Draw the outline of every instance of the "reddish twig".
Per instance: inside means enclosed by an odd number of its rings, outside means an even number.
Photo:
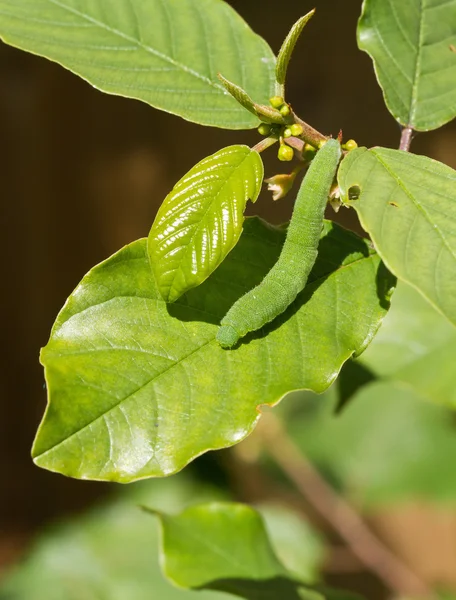
[[[402,130],[400,143],[399,148],[399,150],[407,151],[408,152],[409,151],[413,136],[413,129],[410,127],[404,127]]]

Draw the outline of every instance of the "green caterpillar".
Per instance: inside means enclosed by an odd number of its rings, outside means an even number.
[[[341,147],[337,140],[331,139],[318,151],[300,187],[284,244],[277,262],[260,284],[241,297],[231,308],[222,320],[216,338],[222,347],[231,347],[249,332],[257,330],[274,319],[288,307],[305,287],[309,274],[316,260],[326,204],[341,156]]]

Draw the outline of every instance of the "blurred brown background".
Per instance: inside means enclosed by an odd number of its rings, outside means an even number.
[[[31,533],[48,520],[83,508],[112,485],[73,481],[36,468],[29,457],[31,444],[45,405],[42,370],[38,361],[39,348],[46,343],[54,318],[72,289],[90,268],[132,240],[147,235],[157,208],[175,181],[198,160],[229,143],[255,143],[257,134],[198,127],[136,101],[102,94],[58,65],[0,44],[0,185],[4,267],[1,299],[3,324],[0,388],[0,471],[3,477],[0,498],[0,566],[13,559]],[[317,15],[307,28],[292,62],[288,96],[298,114],[324,133],[336,134],[342,128],[346,138],[353,137],[362,145],[399,146],[400,129],[386,109],[368,56],[357,50],[355,32],[362,0],[333,0],[289,2],[285,11],[276,0],[230,0],[230,4],[277,50],[291,23],[316,4]],[[431,514],[429,526],[421,513],[407,512],[407,525],[394,514],[381,522],[391,539],[404,527],[412,531],[419,520],[422,539],[407,551],[425,570],[430,565],[422,555],[438,534],[437,521],[443,517]],[[456,167],[456,122],[438,131],[419,135],[412,149]],[[275,204],[266,192],[254,209],[275,223],[286,220],[291,206],[287,201]],[[456,527],[450,517],[441,524],[440,544],[447,544],[451,561],[456,564]]]

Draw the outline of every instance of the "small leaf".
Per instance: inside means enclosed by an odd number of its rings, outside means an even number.
[[[266,105],[261,105],[253,101],[244,89],[228,80],[219,73],[218,77],[229,94],[235,98],[240,105],[264,122],[269,123],[284,124],[287,122],[278,110]]]
[[[266,103],[273,92],[275,58],[268,44],[251,30],[245,22],[226,2],[219,0],[117,0],[110,2],[103,0],[0,0],[0,38],[12,45],[55,61],[83,78],[102,91],[141,100],[153,106],[200,124],[232,129],[249,129],[257,126],[258,119],[244,110],[227,94],[217,78],[217,73],[221,71],[231,80],[242,86],[257,102]]]
[[[175,517],[157,512],[163,527],[162,562],[163,570],[167,577],[181,587],[199,588],[215,580],[232,578],[253,579],[269,579],[286,575],[286,570],[276,557],[271,546],[260,514],[247,505],[232,503],[209,503],[188,508]]]
[[[259,104],[255,103],[254,107],[259,119],[260,119],[264,122],[272,124],[285,124],[291,120],[291,118],[286,118],[276,109],[268,105]]]
[[[165,303],[157,291],[149,263],[145,239],[134,242],[88,273],[68,300],[57,319],[47,346],[42,350],[41,359],[45,367],[50,402],[33,447],[33,459],[39,466],[77,478],[128,482],[147,477],[170,475],[204,452],[236,444],[253,430],[260,416],[259,404],[275,405],[288,391],[304,388],[322,392],[334,381],[343,363],[354,354],[360,354],[371,341],[388,310],[392,279],[378,257],[364,240],[330,222],[325,223],[319,248],[319,255],[306,287],[289,309],[260,332],[248,336],[236,350],[224,351],[215,340],[220,320],[239,297],[260,282],[276,261],[285,237],[284,228],[275,228],[256,218],[247,219],[240,241],[212,277],[170,306]]]
[[[356,209],[363,227],[370,235],[375,246],[388,268],[398,277],[416,288],[451,321],[456,325],[456,172],[448,166],[426,157],[386,148],[359,148],[349,153],[342,162],[338,176],[343,200]]]
[[[179,589],[172,585],[163,577],[159,567],[159,523],[137,508],[142,504],[161,511],[181,511],[191,502],[205,503],[226,500],[226,494],[219,488],[209,487],[198,480],[191,479],[188,472],[158,481],[141,482],[134,486],[118,488],[114,496],[84,514],[72,517],[70,521],[57,524],[41,533],[21,563],[3,572],[0,582],[0,600],[193,600],[228,600],[224,592],[208,591],[203,592]],[[322,547],[321,542],[309,525],[293,511],[285,506],[270,508],[261,507],[260,514],[266,513],[265,521],[267,529],[272,521],[271,543],[279,548],[291,564],[295,564],[302,571],[315,573],[321,565]]]
[[[236,244],[242,231],[245,207],[248,200],[255,202],[260,192],[264,173],[263,165],[260,155],[247,146],[236,145],[225,148],[202,160],[194,167],[176,184],[159,209],[148,238],[148,252],[160,295],[168,302],[173,302],[187,291],[203,282],[221,263]]]
[[[286,79],[287,69],[296,44],[305,26],[315,13],[315,9],[313,9],[294,24],[283,43],[278,55],[276,67],[276,80],[279,85],[284,86]]]
[[[456,0],[448,0],[441,2],[429,0],[364,0],[362,15],[358,25],[358,43],[360,48],[368,53],[373,60],[378,81],[383,91],[388,109],[401,124],[417,130],[425,131],[437,128],[456,117],[456,54],[451,51],[452,45],[456,44]]]
[[[401,281],[393,297],[391,308],[379,332],[374,341],[358,361],[380,377],[404,383],[411,387],[421,396],[426,397],[430,400],[456,409],[456,376],[454,365],[456,354],[456,329],[415,290]]]
[[[275,555],[266,532],[263,521],[259,513],[246,505],[233,503],[212,503],[189,507],[176,517],[153,511],[159,518],[162,525],[162,558],[161,562],[164,574],[178,586],[193,589],[207,589],[223,591],[251,600],[281,600],[285,598],[292,600],[325,600],[323,596],[314,591],[308,590],[300,583],[291,577]]]
[[[254,103],[253,101],[244,89],[225,78],[220,72],[218,77],[222,84],[232,97],[237,100],[237,102],[247,110],[256,116],[256,112],[254,107]]]

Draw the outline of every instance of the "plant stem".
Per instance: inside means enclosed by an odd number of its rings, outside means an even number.
[[[275,95],[281,97],[285,98],[285,86],[284,84],[280,84],[277,82],[276,81],[275,88]]]
[[[308,143],[315,147],[318,147],[319,142],[325,141],[330,138],[325,136],[298,117],[294,112],[293,114],[295,123],[299,124],[303,128],[303,132],[300,137],[307,143]]]
[[[263,139],[254,146],[251,149],[260,153],[273,145],[277,142],[279,138],[274,136],[272,136]]]
[[[412,141],[413,133],[413,129],[410,127],[404,127],[402,130],[400,143],[399,148],[399,150],[407,151],[407,153],[410,149],[410,146]]]
[[[288,145],[296,150],[301,153],[303,152],[305,142],[299,138],[293,136],[286,139],[287,146]]]
[[[269,413],[263,416],[263,422],[258,429],[264,441],[264,448],[312,506],[342,537],[358,559],[373,572],[393,591],[399,595],[424,597],[430,600],[437,599],[427,584],[385,546],[368,527],[356,510],[329,485],[288,436],[278,418]]]

